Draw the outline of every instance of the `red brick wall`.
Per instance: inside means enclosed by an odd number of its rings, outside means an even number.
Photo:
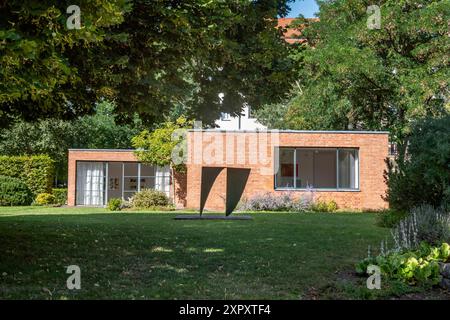
[[[171,196],[175,190],[175,203],[178,208],[186,208],[199,209],[200,193],[201,171],[202,166],[216,166],[250,168],[251,172],[244,193],[244,198],[256,193],[269,192],[279,193],[283,191],[274,191],[274,157],[273,153],[276,146],[289,147],[340,147],[359,148],[359,191],[316,191],[316,197],[326,200],[335,200],[341,208],[360,209],[375,209],[386,208],[387,204],[381,197],[385,192],[386,187],[383,176],[385,165],[384,159],[388,156],[388,135],[383,133],[318,133],[284,132],[279,133],[278,139],[271,140],[270,136],[264,148],[252,148],[259,137],[257,133],[235,132],[226,134],[220,131],[196,132],[191,131],[188,135],[188,156],[187,175],[176,174],[174,178],[175,187],[171,185]],[[76,161],[137,161],[132,151],[103,151],[69,150],[68,187],[68,205],[75,205],[76,167]],[[204,209],[224,211],[226,180],[226,170],[223,170],[217,179],[209,195]],[[262,165],[256,161],[251,161],[257,153],[262,151],[266,152],[266,164]],[[216,160],[211,162],[201,160],[204,155],[209,155]],[[203,134],[201,143],[194,144],[194,135],[198,138],[199,134]],[[225,146],[227,141],[235,141],[227,148],[234,151],[227,153]],[[214,141],[218,146],[222,143],[222,147],[214,149]],[[303,191],[293,191],[299,197]],[[261,173],[261,167],[266,171]],[[201,163],[194,163],[200,159]]]
[[[68,167],[68,206],[75,206],[76,196],[75,194],[76,190],[76,161],[94,161],[117,162],[139,162],[132,151],[119,150],[69,150]],[[170,181],[176,185],[171,184],[170,191],[170,196],[173,197],[175,191],[175,204],[177,208],[182,208],[186,207],[186,174],[175,174],[175,179]]]
[[[76,161],[119,161],[124,162],[133,161],[137,161],[137,160],[132,151],[109,151],[87,150],[69,150],[68,161],[68,206],[74,206],[76,198],[75,194],[76,186]]]
[[[217,131],[213,133],[209,131],[203,135],[203,141],[196,146],[194,136],[200,133],[191,131],[188,136],[189,162],[187,176],[187,191],[186,207],[198,209],[200,198],[201,166],[217,166],[251,168],[251,172],[243,196],[247,197],[255,193],[270,192],[279,193],[283,191],[274,191],[274,159],[273,152],[275,146],[294,147],[338,147],[359,148],[359,191],[316,191],[316,197],[326,200],[335,200],[341,208],[360,209],[375,209],[386,208],[387,204],[381,197],[385,192],[386,187],[383,176],[385,165],[384,159],[388,156],[388,135],[383,133],[313,133],[285,132],[279,133],[278,142],[269,140],[266,149],[270,162],[265,167],[268,172],[261,174],[261,165],[250,161],[249,156],[254,156],[259,151],[248,147],[253,144],[250,140],[258,134],[241,132],[227,133],[230,138],[225,139],[225,132]],[[226,179],[226,170],[224,170],[217,179],[211,191],[205,206],[206,210],[224,210]],[[222,151],[215,154],[212,150],[214,143],[218,143],[240,139],[242,135],[246,136],[245,144],[239,145],[236,141],[230,149],[234,151],[234,158]],[[213,163],[196,163],[203,153],[211,155],[217,160]],[[293,191],[299,197],[303,191]],[[238,159],[244,163],[237,164]]]

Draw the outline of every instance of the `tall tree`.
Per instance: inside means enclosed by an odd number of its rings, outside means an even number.
[[[45,119],[35,122],[26,122],[22,120],[17,120],[8,128],[0,129],[0,154],[5,155],[22,155],[47,154],[55,161],[56,167],[56,177],[58,181],[65,181],[67,178],[67,157],[69,148],[100,148],[125,149],[132,148],[131,140],[133,136],[137,135],[143,128],[141,121],[135,116],[132,122],[128,124],[116,124],[114,112],[115,105],[107,101],[104,101],[97,104],[95,108],[95,114],[83,116],[76,120],[68,121],[56,119]]]
[[[186,114],[210,122],[224,109],[230,112],[239,112],[243,102],[249,102],[255,107],[280,98],[288,87],[290,62],[287,56],[288,49],[276,27],[276,18],[287,13],[289,0],[220,0],[216,1],[204,0],[118,0],[106,2],[99,0],[81,0],[78,4],[81,10],[81,30],[69,30],[65,27],[67,16],[66,11],[70,1],[53,2],[33,0],[9,1],[0,0],[0,125],[8,125],[13,117],[21,117],[27,120],[49,117],[68,119],[93,111],[93,102],[103,97],[117,101],[116,112],[125,119],[136,112],[149,123],[159,121],[175,107],[182,107]],[[221,102],[218,95],[221,91],[226,95]]]
[[[65,26],[70,14],[65,13],[73,1],[25,0],[0,0],[0,127],[10,124],[15,118],[20,117],[26,120],[51,117],[66,119],[74,118],[81,114],[92,112],[99,84],[95,82],[95,75],[98,70],[92,62],[92,57],[107,35],[108,27],[123,22],[123,13],[130,9],[125,0],[104,1],[100,0],[81,0],[77,2],[81,10],[81,18],[82,28],[71,30]]]
[[[438,116],[450,111],[448,99],[449,89],[448,80],[450,76],[448,53],[450,48],[450,40],[448,32],[448,23],[450,16],[450,2],[446,0],[386,0],[378,1],[380,12],[380,28],[369,28],[367,23],[374,11],[368,13],[367,8],[374,2],[363,0],[337,0],[335,1],[318,1],[320,6],[319,21],[312,23],[302,32],[307,42],[293,57],[299,64],[297,80],[286,103],[288,107],[282,116],[285,127],[299,129],[352,129],[389,130],[393,139],[403,145],[410,131],[410,122],[428,116]]]

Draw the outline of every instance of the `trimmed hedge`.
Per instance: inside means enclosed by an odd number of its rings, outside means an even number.
[[[30,205],[33,200],[33,195],[31,191],[27,185],[22,181],[16,178],[5,176],[0,176],[0,206],[9,206]]]
[[[32,156],[0,156],[0,175],[17,178],[26,184],[35,196],[41,193],[51,193],[52,189],[54,168],[54,162],[48,155],[36,155]]]
[[[65,205],[67,202],[67,188],[53,188],[52,191],[52,193],[55,199],[55,204],[61,205]]]

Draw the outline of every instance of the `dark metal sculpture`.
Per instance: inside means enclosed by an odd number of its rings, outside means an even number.
[[[224,168],[225,167],[202,167],[201,178],[201,183],[200,206],[200,215],[202,215],[205,204],[212,187],[217,177]]]
[[[228,217],[236,207],[241,197],[246,185],[250,173],[250,169],[244,168],[227,168],[226,195],[226,207],[225,212]],[[208,196],[217,177],[225,167],[202,167],[201,180],[200,209],[200,215],[202,215]]]
[[[241,197],[244,190],[250,173],[250,169],[242,168],[227,168],[227,174],[226,197],[226,216],[230,215],[236,207]]]

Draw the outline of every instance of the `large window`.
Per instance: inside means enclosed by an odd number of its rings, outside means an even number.
[[[164,192],[168,197],[170,194],[170,167],[151,166],[135,162],[89,162],[77,161],[76,201],[76,205],[103,206],[112,198],[121,198],[127,200],[137,192],[143,189],[155,189]]]
[[[305,189],[309,187],[316,189],[359,189],[359,183],[358,149],[332,148],[279,148],[277,154],[277,171],[275,175],[275,187],[278,189]]]
[[[101,206],[105,204],[105,188],[106,164],[102,162],[77,162],[76,175],[77,175],[76,190],[76,205]]]

